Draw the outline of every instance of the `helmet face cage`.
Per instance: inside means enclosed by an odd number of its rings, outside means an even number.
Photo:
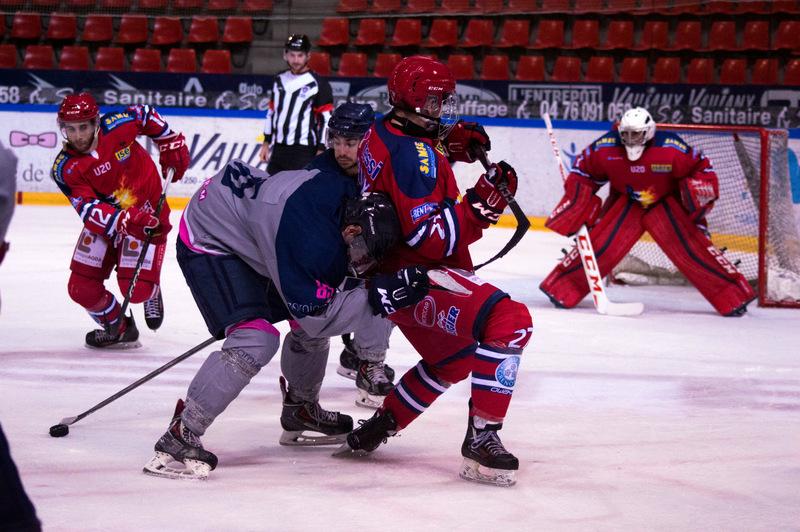
[[[629,160],[634,161],[640,158],[645,148],[646,143],[654,137],[656,128],[655,122],[652,118],[648,111],[640,107],[630,109],[624,113],[619,124],[618,129],[621,140],[626,149]]]

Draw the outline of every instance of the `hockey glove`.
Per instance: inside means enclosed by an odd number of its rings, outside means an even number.
[[[117,224],[117,232],[124,237],[129,236],[143,241],[150,233],[153,233],[152,244],[158,244],[163,243],[166,238],[166,231],[164,231],[158,219],[150,213],[143,210],[135,206],[133,206],[121,212]]]
[[[401,309],[415,304],[423,299],[427,295],[430,286],[427,275],[427,268],[419,266],[411,266],[402,269],[393,274],[383,274],[372,279],[368,293],[368,300],[374,314],[386,317]]]
[[[472,163],[477,159],[478,153],[478,148],[483,148],[483,150],[488,152],[491,148],[491,142],[484,128],[479,124],[475,122],[467,122],[459,120],[445,139],[443,143],[448,153],[448,160],[451,162],[463,162]]]
[[[595,224],[600,214],[602,202],[595,194],[592,186],[573,177],[569,177],[566,182],[564,195],[546,221],[545,226],[554,231],[565,236],[570,236],[576,233],[584,223],[590,228]]]
[[[706,215],[713,205],[714,201],[718,198],[718,191],[713,182],[694,178],[685,178],[680,183],[680,187],[681,201],[685,209],[694,222],[698,222]]]
[[[168,168],[173,168],[175,171],[171,182],[177,182],[182,178],[190,164],[190,156],[189,151],[186,145],[184,135],[180,133],[173,136],[156,140],[159,148],[160,155],[159,162],[161,166],[162,175],[166,175]]]
[[[497,223],[508,203],[497,188],[498,184],[503,182],[512,196],[517,192],[517,176],[514,168],[504,161],[491,165],[488,171],[480,177],[475,186],[466,191],[466,200],[472,208],[474,214],[481,220],[492,224]]]

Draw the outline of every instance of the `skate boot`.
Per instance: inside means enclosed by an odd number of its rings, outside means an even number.
[[[350,334],[345,334],[340,337],[345,345],[340,356],[340,364],[337,373],[347,378],[355,380],[356,378],[361,361],[356,354],[352,339]],[[394,380],[395,372],[390,366],[384,365],[387,379],[391,382]]]
[[[358,395],[355,404],[362,407],[369,408],[379,408],[383,403],[384,399],[395,386],[387,377],[384,364],[380,362],[375,363],[362,360],[356,378],[356,384]]]
[[[516,482],[516,472],[519,467],[518,459],[504,448],[497,432],[502,428],[502,423],[490,423],[479,417],[470,416],[468,428],[461,450],[464,460],[459,476],[465,480],[505,487],[513,486]]]
[[[181,420],[181,414],[184,408],[184,401],[179,399],[171,422],[168,430],[155,444],[155,455],[143,468],[144,473],[165,478],[199,480],[206,480],[210,472],[217,466],[218,460],[216,456],[203,448],[200,437],[184,426]],[[183,463],[183,469],[175,468],[168,465],[172,462]]]
[[[105,349],[109,348],[118,349],[125,349],[138,348],[142,344],[138,341],[139,333],[133,318],[130,314],[124,317],[120,333],[115,334],[106,329],[96,329],[86,334],[85,341],[87,347],[99,349]]]
[[[146,324],[149,329],[154,331],[160,328],[163,322],[164,316],[164,307],[160,287],[157,287],[157,294],[143,303],[145,319]]]
[[[309,446],[339,444],[345,441],[346,436],[353,428],[353,421],[350,416],[333,411],[328,411],[322,408],[318,402],[295,400],[287,389],[285,380],[282,376],[279,381],[283,398],[283,407],[280,420],[283,431],[279,441],[280,445],[295,446]],[[312,433],[307,435],[306,430]]]
[[[394,436],[397,432],[397,424],[391,412],[378,410],[369,420],[359,420],[359,427],[347,435],[346,443],[339,448],[334,454],[334,456],[363,456],[373,451],[382,443],[386,443],[389,437]]]

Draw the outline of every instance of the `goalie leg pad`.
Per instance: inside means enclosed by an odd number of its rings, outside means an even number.
[[[601,276],[605,277],[622,259],[639,239],[644,231],[642,220],[645,210],[626,197],[619,196],[613,203],[590,233]],[[572,308],[582,301],[590,291],[577,248],[574,245],[570,252],[542,282],[539,287],[550,299],[558,308]]]
[[[745,278],[736,268],[691,220],[675,198],[669,196],[646,214],[643,221],[645,228],[664,252],[687,279],[692,283],[721,315],[738,315],[744,312],[746,305],[757,296]]]
[[[279,332],[266,320],[251,320],[231,328],[221,350],[212,352],[203,364],[191,383],[187,394],[186,407],[182,415],[182,420],[187,427],[198,436],[202,436],[207,428],[227,407],[239,394],[256,374],[268,363],[278,350],[279,344]]]

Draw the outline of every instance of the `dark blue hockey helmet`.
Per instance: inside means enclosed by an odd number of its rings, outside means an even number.
[[[373,109],[370,105],[351,102],[345,102],[337,107],[334,111],[328,123],[328,138],[335,136],[358,139],[362,138],[372,125],[375,117]]]

